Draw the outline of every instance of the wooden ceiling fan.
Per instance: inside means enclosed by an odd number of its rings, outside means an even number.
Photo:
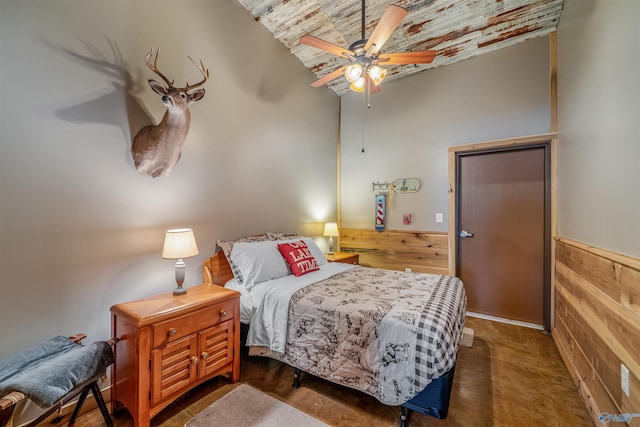
[[[365,39],[365,0],[362,0],[362,39],[355,42],[347,49],[341,47],[308,34],[300,38],[300,43],[349,59],[349,64],[342,66],[311,83],[311,87],[319,87],[337,78],[343,74],[351,84],[350,89],[362,93],[366,88],[370,94],[376,93],[381,90],[381,84],[388,71],[379,65],[426,64],[432,62],[438,52],[434,50],[411,52],[381,53],[381,48],[397,28],[408,13],[404,8],[394,5],[388,6],[369,39]]]

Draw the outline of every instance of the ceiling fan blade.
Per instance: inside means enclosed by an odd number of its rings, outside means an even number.
[[[404,8],[394,5],[389,5],[382,16],[372,34],[368,40],[364,48],[368,57],[373,56],[378,53],[384,44],[397,28],[408,13]],[[375,48],[370,52],[369,48],[375,44]]]
[[[355,53],[350,50],[333,44],[313,36],[307,34],[300,39],[300,43],[319,49],[329,52],[338,56],[344,57],[355,56]]]
[[[406,52],[381,54],[376,61],[379,65],[393,65],[416,64],[427,64],[432,62],[437,54],[437,51],[433,50],[427,50],[429,51]]]
[[[311,83],[312,88],[313,87],[319,87],[343,75],[344,71],[344,70],[347,66],[345,65],[325,75],[319,79]]]

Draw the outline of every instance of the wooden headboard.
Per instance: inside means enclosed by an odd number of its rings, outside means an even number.
[[[222,251],[220,251],[213,256],[203,261],[202,266],[203,283],[224,286],[226,282],[234,277],[230,266],[226,257]]]

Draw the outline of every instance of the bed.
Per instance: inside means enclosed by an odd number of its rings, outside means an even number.
[[[294,387],[300,371],[370,394],[384,404],[401,407],[401,426],[406,422],[406,408],[441,419],[447,416],[458,348],[465,320],[466,296],[462,282],[455,277],[418,273],[410,273],[328,262],[313,240],[304,236],[268,233],[231,241],[218,241],[221,251],[203,262],[203,281],[232,288],[241,292],[241,322],[248,327],[245,341],[250,354],[274,358],[294,367],[296,371]]]

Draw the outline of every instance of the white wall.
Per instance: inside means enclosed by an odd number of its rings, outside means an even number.
[[[558,127],[559,131],[558,214],[558,232],[560,236],[635,257],[640,257],[640,192],[640,168],[637,163],[640,156],[640,29],[637,22],[640,15],[640,2],[636,0],[566,0],[558,32]]]
[[[308,84],[316,78],[235,0],[136,1],[82,0],[4,0],[0,1],[0,289],[0,359],[57,334],[88,333],[87,342],[110,338],[110,305],[174,289],[174,262],[160,258],[165,229],[176,227],[193,227],[200,250],[199,256],[187,259],[186,288],[201,281],[200,262],[215,252],[215,240],[268,231],[299,231],[320,237],[324,221],[336,218],[336,187],[337,97],[328,89],[312,89]],[[180,161],[170,176],[153,179],[135,170],[129,153],[131,132],[137,133],[147,110],[157,123],[165,111],[158,96],[147,86],[147,79],[156,77],[144,65],[144,56],[152,46],[160,46],[159,68],[179,85],[201,78],[186,56],[202,59],[212,74],[203,100],[191,106],[192,124]],[[115,61],[114,50],[120,53],[122,61]]]
[[[393,209],[387,209],[387,229],[447,231],[448,170],[447,165],[448,146],[543,133],[549,132],[549,37],[541,37],[510,47],[444,67],[426,71],[406,79],[383,84],[383,91],[371,97],[371,109],[365,109],[364,152],[362,154],[362,95],[353,93],[342,97],[341,120],[341,196],[342,227],[372,229],[374,225],[374,194],[371,190],[372,182],[385,182],[407,177],[418,178],[422,181],[422,189],[417,193],[396,195]],[[402,213],[412,213],[413,224],[408,226],[402,224]],[[436,224],[434,215],[438,212],[444,213],[444,221]]]

